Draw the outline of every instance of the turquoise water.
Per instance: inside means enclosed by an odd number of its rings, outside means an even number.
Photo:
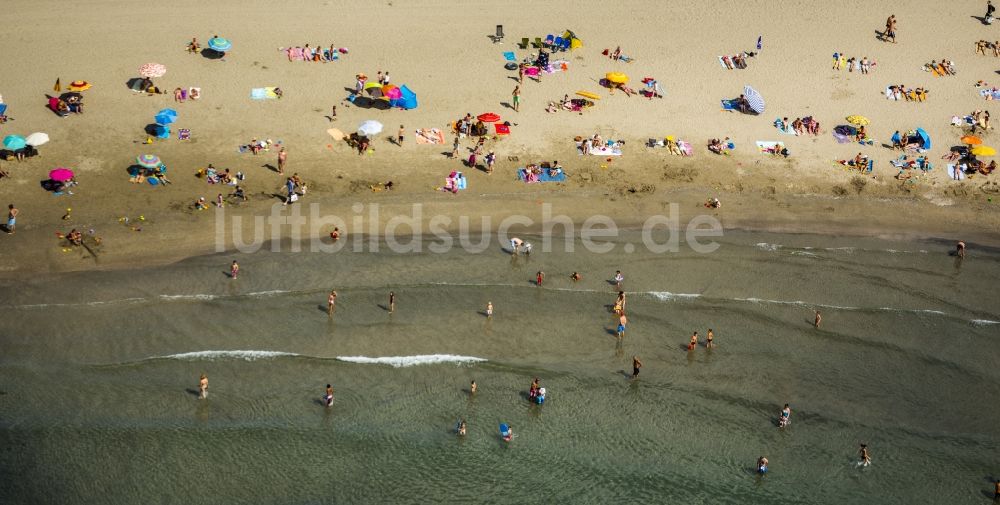
[[[967,503],[985,500],[998,470],[998,349],[1000,306],[994,299],[1000,253],[973,247],[964,262],[948,255],[951,244],[803,235],[769,235],[729,232],[715,253],[648,254],[540,253],[515,259],[497,249],[482,254],[268,253],[200,257],[156,269],[76,273],[3,281],[4,324],[0,328],[0,500],[4,503],[666,503]],[[614,286],[607,281],[617,269],[625,274],[630,326],[620,345],[614,337]],[[717,349],[683,349],[692,331],[715,330]],[[549,392],[545,405],[530,405],[525,396],[534,376]],[[784,402],[793,409],[791,426],[778,430],[775,419]],[[195,392],[200,373],[210,376],[210,398],[199,401]],[[858,444],[871,446],[873,466],[857,468]],[[338,289],[338,309],[332,319],[325,314],[326,292]],[[761,454],[770,458],[771,472],[759,478],[751,468]],[[319,402],[326,382],[336,387],[336,402],[328,409]],[[223,273],[234,256],[243,266],[240,279],[230,280]],[[498,423],[511,423],[517,436],[508,444],[498,437]],[[645,363],[639,380],[628,380],[634,354]],[[389,290],[397,292],[397,312],[384,310]],[[470,428],[463,439],[452,430],[461,417]],[[538,269],[548,274],[543,288],[532,285]],[[810,326],[816,308],[824,314],[821,329]],[[481,313],[490,300],[497,311],[491,321]],[[585,275],[579,283],[568,280],[573,270]],[[480,387],[475,396],[467,393],[471,379]]]

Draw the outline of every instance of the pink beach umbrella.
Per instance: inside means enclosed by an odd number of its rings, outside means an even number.
[[[49,172],[49,178],[54,181],[63,182],[71,180],[74,176],[74,172],[67,168],[61,167],[54,169]]]

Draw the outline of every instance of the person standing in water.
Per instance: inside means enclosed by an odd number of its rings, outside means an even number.
[[[768,466],[769,462],[767,458],[763,456],[760,456],[757,461],[757,472],[760,474],[766,474],[768,470]]]
[[[706,337],[706,349],[710,349],[714,347],[714,340],[713,342],[714,337],[713,330],[709,328]]]
[[[622,312],[619,317],[619,323],[617,327],[617,337],[620,341],[624,336],[626,328],[628,323],[627,318],[624,312]]]
[[[464,420],[460,420],[457,433],[460,436],[465,436],[467,431],[466,421],[463,419]]]
[[[489,301],[486,308],[486,317],[491,320],[493,313],[493,305],[491,301]]]
[[[571,276],[571,280],[574,282],[576,282],[582,279],[582,276],[577,272],[573,272],[573,273]]]
[[[278,154],[278,174],[284,174],[284,170],[286,165],[287,159],[287,153],[284,147],[281,147]]]
[[[780,413],[779,426],[782,428],[790,424],[790,413],[791,413],[790,409],[789,404],[786,403]]]
[[[624,313],[625,309],[625,294],[623,291],[619,291],[616,301],[614,305],[614,312],[619,315]]]
[[[199,399],[207,399],[207,391],[209,386],[208,383],[208,379],[206,374],[201,374],[199,384]]]
[[[638,357],[637,356],[633,356],[633,368],[632,379],[634,379],[638,377],[642,364]]]
[[[334,399],[334,390],[331,384],[327,384],[325,392],[324,399],[326,407],[331,407]]]
[[[822,320],[821,313],[819,310],[816,310],[815,313],[814,326],[815,328],[819,328]]]
[[[470,386],[470,394],[475,394],[477,391],[477,386],[476,381],[472,380]]]
[[[959,241],[956,245],[956,253],[957,257],[964,259],[965,255],[966,247],[966,245],[964,241]]]
[[[690,341],[687,347],[689,351],[693,350],[697,347],[698,341],[698,333],[696,330],[690,338]]]
[[[335,305],[337,296],[337,292],[333,289],[328,296],[328,306],[327,310],[328,314],[332,316],[335,310]]]
[[[236,279],[238,275],[239,271],[239,266],[236,260],[233,260],[232,265],[231,263],[230,275],[231,279]]]
[[[389,295],[389,302],[388,304],[389,312],[392,313],[394,312],[395,304],[395,295],[393,291],[391,291]]]
[[[859,452],[860,461],[860,465],[865,467],[871,465],[871,458],[866,444],[861,444]]]
[[[536,286],[541,287],[543,283],[544,279],[544,272],[539,270],[536,274]]]
[[[614,280],[616,284],[616,288],[620,291],[622,290],[622,285],[624,278],[620,270],[617,270],[615,276],[614,275]]]

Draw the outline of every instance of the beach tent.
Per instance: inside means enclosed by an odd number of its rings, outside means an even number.
[[[915,135],[911,136],[906,143],[914,143],[919,144],[921,148],[926,150],[931,148],[931,139],[927,133],[921,128],[917,128],[915,131]]]
[[[566,30],[564,33],[562,38],[569,41],[569,49],[576,49],[582,46],[582,41],[576,36],[574,32],[570,30]]]
[[[416,94],[405,85],[404,85],[399,88],[400,94],[399,98],[391,100],[391,105],[400,107],[406,110],[416,109],[418,105]]]

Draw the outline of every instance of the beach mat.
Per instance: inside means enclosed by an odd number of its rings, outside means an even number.
[[[250,98],[254,100],[260,100],[277,99],[278,95],[275,93],[276,87],[264,87],[260,88],[253,88],[250,94]]]
[[[779,145],[783,147],[783,143],[774,141],[756,141],[756,145],[760,153],[765,153],[770,154]]]
[[[506,125],[498,123],[494,123],[495,131],[498,136],[503,135],[510,135],[510,127]]]
[[[540,174],[537,182],[563,182],[567,179],[565,172],[562,172],[553,177],[549,175],[547,169],[542,169],[542,174]],[[519,181],[526,182],[526,168],[519,168],[517,172]]]
[[[415,130],[415,139],[417,144],[422,144],[439,145],[445,143],[444,133],[442,130],[435,128],[426,128]]]
[[[503,55],[506,61],[508,61],[512,62],[516,61],[515,53],[512,51],[508,51],[510,52],[504,52]]]

